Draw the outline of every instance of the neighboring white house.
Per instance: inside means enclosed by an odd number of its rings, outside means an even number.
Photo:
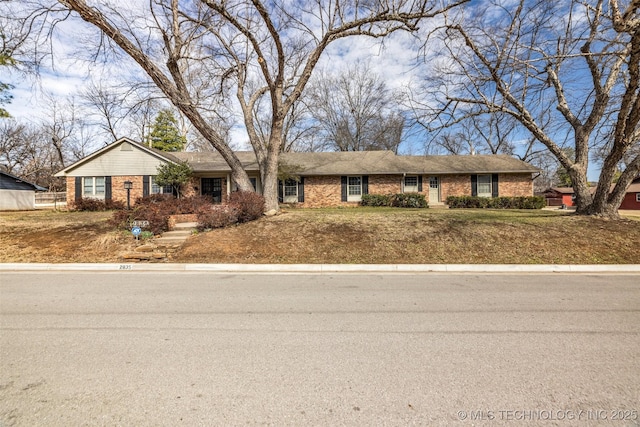
[[[5,172],[0,171],[0,210],[31,210],[35,209],[35,191],[47,191],[47,189],[23,180],[15,176]]]

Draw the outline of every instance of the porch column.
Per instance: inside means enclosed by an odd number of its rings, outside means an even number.
[[[229,196],[231,192],[231,181],[230,174],[227,174],[226,177],[226,188],[227,196]]]

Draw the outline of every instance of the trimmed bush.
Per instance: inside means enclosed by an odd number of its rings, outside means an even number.
[[[386,207],[417,208],[427,208],[428,204],[423,194],[413,193],[399,193],[397,194],[390,194],[386,195],[372,194],[362,195],[360,206]]]
[[[360,204],[363,206],[382,207],[391,206],[391,201],[392,195],[370,194],[362,195]]]
[[[255,220],[263,216],[265,205],[265,200],[263,196],[251,191],[237,191],[230,194],[228,198],[228,204],[237,209],[237,218],[238,222],[243,223]]]
[[[207,206],[203,206],[198,209],[197,213],[198,230],[202,231],[208,229],[222,228],[234,224],[238,222],[238,216],[239,212],[237,207],[233,205],[211,205]]]
[[[519,197],[503,197],[491,198],[468,196],[449,196],[446,201],[449,207],[453,209],[458,208],[478,208],[501,209],[542,209],[546,204],[544,197],[539,196]]]
[[[71,210],[80,211],[93,211],[91,212],[102,211],[124,209],[126,205],[122,202],[118,201],[114,201],[110,199],[107,200],[90,198],[80,198],[82,199],[75,200],[71,203],[70,208]]]
[[[428,204],[423,194],[415,193],[400,193],[392,196],[392,206],[396,207],[407,208],[427,208]]]

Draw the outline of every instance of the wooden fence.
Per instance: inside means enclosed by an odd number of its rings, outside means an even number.
[[[66,202],[66,192],[36,192],[35,197],[35,204],[51,204],[61,202]]]

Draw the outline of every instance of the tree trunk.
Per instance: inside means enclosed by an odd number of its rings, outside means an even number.
[[[267,148],[267,154],[266,161],[262,168],[263,190],[263,194],[265,198],[265,211],[275,210],[279,211],[278,188],[278,163],[280,152],[284,139],[282,135],[283,131],[283,120],[275,120],[271,128],[271,134],[269,140],[269,144]]]

